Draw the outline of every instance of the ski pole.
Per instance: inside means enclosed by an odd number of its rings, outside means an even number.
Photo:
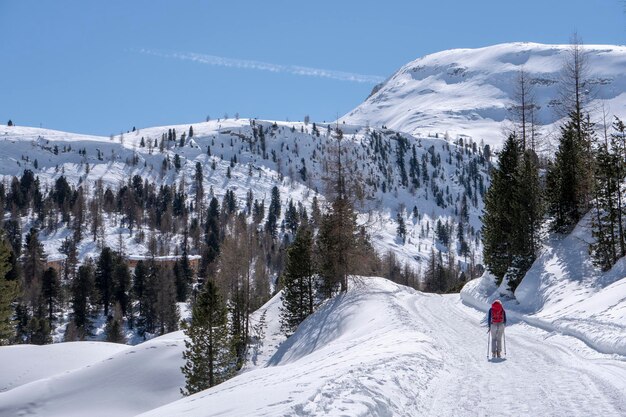
[[[503,334],[504,348],[504,352],[505,356],[507,355],[506,348],[506,336],[505,327],[503,327]]]
[[[490,330],[489,328],[487,332],[488,340],[488,346],[487,355],[487,359],[489,359],[489,355],[490,341]]]

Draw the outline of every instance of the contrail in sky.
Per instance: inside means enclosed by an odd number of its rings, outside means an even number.
[[[384,77],[373,75],[368,75],[346,72],[307,67],[291,65],[283,65],[251,60],[228,58],[210,55],[195,53],[182,53],[178,52],[170,53],[147,49],[139,49],[140,53],[166,58],[170,58],[195,62],[208,65],[257,70],[279,73],[286,73],[297,75],[326,78],[343,81],[376,84],[384,81]]]

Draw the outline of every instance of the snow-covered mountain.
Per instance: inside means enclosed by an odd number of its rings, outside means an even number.
[[[511,118],[510,109],[515,102],[516,79],[523,68],[534,89],[535,100],[539,108],[537,122],[545,127],[544,135],[553,132],[560,117],[555,108],[559,103],[559,85],[563,66],[570,50],[570,45],[546,45],[534,43],[508,43],[474,49],[454,49],[427,55],[405,65],[381,85],[377,86],[367,100],[340,119],[347,123],[385,127],[419,136],[435,135],[444,136],[447,132],[450,137],[455,138],[459,135],[469,135],[477,142],[481,140],[493,145],[501,143],[504,137],[503,128]],[[626,117],[626,46],[584,45],[583,49],[587,57],[589,77],[587,87],[595,102],[590,107],[598,109],[602,104],[610,114]]]

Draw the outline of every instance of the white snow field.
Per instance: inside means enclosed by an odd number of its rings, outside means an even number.
[[[102,342],[69,342],[69,343],[40,346],[32,345],[14,345],[0,348],[0,364],[2,364],[0,375],[0,393],[31,382],[84,367],[103,360],[125,349],[124,345]]]
[[[46,376],[0,393],[0,417],[25,416],[106,416],[130,416],[170,402],[180,398],[179,388],[184,385],[184,378],[180,370],[184,345],[183,332],[175,332],[151,340],[136,346],[118,345],[111,349],[111,344],[100,342],[85,342],[63,343],[34,347],[27,346],[19,359],[4,352],[15,347],[0,347],[0,367],[4,380],[19,381],[19,375],[32,368],[31,361],[44,365],[59,350],[66,349],[84,358],[92,352],[92,361],[83,360],[84,364],[71,363],[67,370],[55,373],[57,369],[51,364]],[[103,355],[107,349],[109,353]]]
[[[381,278],[356,278],[348,292],[329,301],[301,325],[293,337],[286,341],[278,333],[279,295],[255,314],[255,323],[263,314],[267,324],[263,331],[264,337],[255,357],[241,374],[219,386],[182,399],[178,390],[184,382],[179,368],[182,364],[182,334],[178,332],[118,352],[105,359],[73,371],[52,376],[0,393],[0,416],[132,416],[144,412],[143,416],[316,416],[413,416],[417,415],[468,416],[508,415],[521,416],[623,416],[626,411],[626,362],[624,356],[599,353],[577,339],[531,326],[511,318],[506,333],[507,358],[487,361],[487,337],[483,313],[463,303],[458,295],[424,294]],[[26,368],[31,354],[25,354],[21,361]],[[20,371],[13,366],[12,374]]]
[[[545,127],[543,131],[544,137],[558,130],[559,113],[555,110],[559,107],[559,83],[562,78],[562,69],[570,49],[570,45],[549,45],[534,43],[506,43],[475,49],[454,49],[431,54],[417,59],[405,65],[388,79],[363,103],[340,119],[347,123],[386,127],[418,136],[439,134],[440,138],[447,133],[453,138],[461,134],[471,136],[477,141],[483,140],[492,145],[500,145],[504,139],[503,128],[511,118],[510,108],[514,103],[516,82],[520,69],[524,70],[534,90],[535,99],[538,106],[537,122]],[[582,45],[583,50],[587,57],[588,75],[585,91],[592,102],[590,108],[600,109],[603,105],[610,115],[616,114],[623,119],[626,115],[626,46],[600,45]]]

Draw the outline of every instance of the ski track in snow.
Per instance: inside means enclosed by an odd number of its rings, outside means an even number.
[[[508,356],[502,359],[487,360],[487,338],[486,327],[479,324],[483,314],[474,311],[449,297],[442,297],[444,308],[431,302],[414,306],[434,324],[439,323],[438,327],[453,327],[448,331],[435,332],[434,336],[441,347],[446,358],[443,372],[432,382],[427,396],[432,398],[428,414],[437,415],[472,415],[481,416],[500,415],[504,411],[505,415],[524,416],[590,416],[594,415],[619,416],[625,414],[626,378],[626,366],[606,361],[591,360],[580,357],[567,346],[554,344],[545,336],[545,332],[521,323],[510,325],[506,330]]]

